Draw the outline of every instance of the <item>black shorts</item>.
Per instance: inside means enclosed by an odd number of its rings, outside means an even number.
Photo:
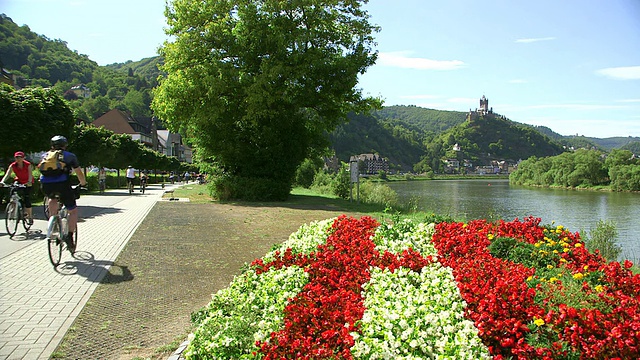
[[[62,202],[68,210],[72,210],[77,207],[76,202],[75,195],[71,187],[71,183],[68,181],[63,182],[51,183],[42,183],[42,187],[43,191],[47,197],[52,198],[55,194],[59,194]]]

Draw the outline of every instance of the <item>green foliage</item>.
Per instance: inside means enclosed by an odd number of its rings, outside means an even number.
[[[213,156],[227,174],[220,189],[232,190],[234,177],[240,182],[263,180],[280,189],[290,188],[298,165],[315,149],[327,147],[323,135],[343,121],[348,111],[363,111],[378,104],[376,100],[364,98],[356,86],[359,75],[375,62],[372,32],[378,30],[367,22],[367,14],[360,1],[350,1],[347,6],[341,2],[307,4],[271,0],[261,2],[259,7],[252,1],[245,0],[237,2],[213,2],[204,7],[197,3],[182,2],[167,9],[168,33],[175,39],[160,50],[164,60],[162,70],[166,72],[154,94],[153,109],[162,118],[167,120],[170,129],[188,135],[205,157]],[[280,191],[262,193],[264,200],[279,198]],[[228,194],[243,195],[247,192],[232,191]]]
[[[16,90],[5,84],[0,85],[0,107],[2,111],[2,132],[0,132],[0,156],[9,157],[17,150],[28,152],[35,152],[49,149],[51,137],[55,135],[63,135],[70,139],[74,124],[73,115],[66,101],[55,93],[52,89],[34,88],[28,88]]]
[[[592,252],[599,251],[600,255],[609,261],[617,261],[621,251],[621,247],[617,244],[618,232],[615,224],[610,221],[599,220],[594,227],[591,228],[586,236],[583,236],[586,248]]]
[[[344,199],[348,199],[350,195],[351,191],[351,180],[349,171],[347,169],[347,165],[343,163],[343,164],[338,172],[335,177],[335,179],[332,184],[333,194],[339,197]]]
[[[637,159],[633,158],[631,152],[624,150],[614,150],[604,159],[605,154],[597,150],[590,150],[580,149],[573,152],[568,152],[557,156],[541,158],[533,157],[521,162],[517,170],[510,175],[509,179],[512,184],[535,186],[552,186],[573,188],[580,187],[608,186],[614,191],[635,191],[640,190],[640,166]]]
[[[368,181],[365,180],[360,182],[360,201],[367,204],[380,204],[389,207],[397,207],[399,203],[397,193],[387,185],[383,183]]]
[[[321,165],[311,159],[307,158],[301,163],[296,171],[295,178],[295,185],[300,186],[305,188],[309,188],[313,183],[314,178],[317,171],[321,170]]]
[[[247,201],[261,201],[265,200],[274,201],[282,201],[286,200],[292,187],[288,183],[268,178],[253,178],[234,176],[225,173],[225,174],[210,177],[209,188],[211,195],[218,200],[225,201],[240,199]]]

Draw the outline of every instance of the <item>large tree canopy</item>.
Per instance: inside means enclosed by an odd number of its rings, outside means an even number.
[[[332,130],[345,119],[349,111],[362,111],[380,103],[375,99],[365,98],[356,87],[359,75],[375,62],[378,54],[373,50],[374,40],[372,34],[379,29],[368,22],[369,15],[361,7],[367,0],[306,0],[292,1],[270,0],[211,1],[172,0],[167,7],[168,34],[174,38],[160,49],[165,61],[162,69],[167,75],[156,89],[152,107],[171,129],[187,135],[194,143],[202,158],[214,157],[229,180],[217,183],[217,192],[233,198],[260,198],[268,201],[287,198],[296,168],[312,150],[326,146],[325,133]]]
[[[11,157],[15,151],[20,150],[27,152],[34,152],[47,150],[50,146],[50,138],[55,135],[63,135],[69,138],[72,133],[75,121],[68,104],[64,99],[56,94],[54,90],[35,87],[16,90],[5,84],[0,84],[0,129],[0,155],[6,158]]]

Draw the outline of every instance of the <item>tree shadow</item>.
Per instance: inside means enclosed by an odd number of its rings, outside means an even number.
[[[55,267],[55,271],[63,275],[78,275],[86,278],[88,281],[106,284],[114,284],[133,280],[134,276],[126,265],[121,265],[109,260],[96,260],[92,253],[84,251],[77,251],[73,256],[74,260],[66,261]]]
[[[14,236],[9,239],[12,241],[20,242],[23,241],[42,240],[46,239],[46,233],[39,229],[34,229],[32,228],[25,232],[20,223],[20,227],[23,231],[18,230]],[[9,235],[4,230],[0,235]]]

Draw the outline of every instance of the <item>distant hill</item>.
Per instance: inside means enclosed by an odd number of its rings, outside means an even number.
[[[124,63],[115,63],[107,65],[105,67],[127,75],[134,74],[145,78],[152,88],[157,85],[157,78],[161,73],[158,66],[163,64],[163,59],[159,56],[154,57],[147,58],[137,61],[132,61],[130,60]]]

